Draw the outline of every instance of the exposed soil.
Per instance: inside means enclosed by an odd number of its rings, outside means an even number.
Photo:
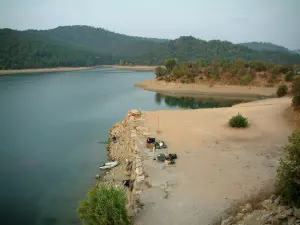
[[[269,99],[237,105],[230,108],[222,108],[190,110],[145,112],[145,123],[148,127],[151,135],[158,139],[163,140],[168,144],[168,153],[178,153],[176,164],[162,168],[162,164],[152,159],[152,152],[145,148],[145,137],[141,136],[137,139],[139,149],[144,155],[144,169],[148,176],[147,180],[152,188],[145,189],[141,194],[140,199],[144,206],[141,212],[134,218],[135,224],[155,225],[176,224],[204,225],[209,224],[227,208],[232,201],[254,193],[273,183],[276,175],[276,169],[279,157],[283,154],[281,148],[287,141],[287,137],[294,131],[291,125],[283,115],[291,103],[291,98],[283,98]],[[240,112],[249,119],[250,126],[245,129],[236,129],[228,127],[228,119]]]

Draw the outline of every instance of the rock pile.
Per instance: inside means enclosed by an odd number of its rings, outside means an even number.
[[[254,210],[249,202],[245,206],[241,207],[239,212],[235,216],[231,216],[221,221],[221,225],[230,225],[234,224],[241,225],[260,225],[264,224],[275,225],[300,225],[300,209],[295,208],[281,204],[281,198],[273,195],[270,198],[265,200],[258,205],[260,205],[259,209]]]
[[[126,190],[127,197],[128,201],[127,208],[130,215],[137,213],[140,209],[139,202],[140,194],[142,190],[142,186],[145,180],[144,166],[142,157],[136,143],[137,141],[136,139],[138,135],[142,135],[148,132],[147,128],[143,126],[143,115],[141,111],[137,110],[132,110],[127,113],[125,119],[121,122],[119,122],[112,127],[110,131],[110,137],[116,137],[116,142],[110,142],[108,147],[109,153],[108,151],[109,158],[113,160],[117,160],[120,162],[120,166],[113,169],[109,172],[110,174],[114,173],[121,168],[123,176],[126,176],[126,179],[134,180],[133,188],[131,192],[131,190]],[[125,164],[125,166],[121,166]]]

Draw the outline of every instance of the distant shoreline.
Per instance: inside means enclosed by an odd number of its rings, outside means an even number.
[[[155,68],[158,66],[154,66],[138,65],[129,66],[113,65],[104,65],[100,66],[97,67],[101,68],[109,68],[124,69],[128,70],[145,71],[155,71]]]
[[[95,68],[96,67],[58,67],[56,68],[46,68],[30,69],[26,69],[8,70],[0,70],[0,75],[21,74],[34,73],[38,73],[63,72],[72,71],[87,70]]]
[[[39,73],[64,72],[73,71],[88,70],[98,68],[110,68],[123,69],[141,71],[154,71],[156,67],[157,66],[145,66],[141,65],[131,66],[108,65],[98,65],[100,66],[86,67],[67,67],[47,68],[27,69],[6,70],[0,70],[0,75],[22,74],[33,73]]]
[[[149,80],[143,81],[134,85],[141,88],[145,90],[156,92],[163,94],[171,95],[197,97],[205,97],[209,96],[225,98],[232,98],[241,97],[250,99],[254,97],[264,96],[265,97],[274,97],[276,92],[276,88],[258,87],[251,87],[251,88],[244,86],[218,86],[210,87],[205,84],[189,84],[167,83],[162,81],[158,81],[154,79],[155,80]]]

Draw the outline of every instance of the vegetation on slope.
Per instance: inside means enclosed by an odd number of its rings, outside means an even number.
[[[90,190],[88,194],[87,199],[81,202],[77,211],[80,219],[83,223],[85,225],[129,225],[130,221],[126,209],[126,196],[124,190],[112,186],[108,186],[104,184],[100,184],[99,187],[94,187]]]
[[[240,44],[256,51],[272,51],[285,52],[289,52],[289,49],[286,48],[282,46],[277,45],[267,42],[249,42],[245,43],[240,43]]]
[[[281,158],[279,166],[277,172],[277,180],[276,185],[278,193],[281,195],[286,202],[295,205],[296,207],[300,207],[300,149],[300,131],[295,131],[289,138],[289,142],[284,148],[288,156]]]
[[[233,44],[227,41],[221,41],[217,40],[207,41],[201,40],[190,36],[182,37],[174,40],[134,37],[111,32],[101,28],[97,28],[86,26],[64,26],[49,30],[36,30],[18,31],[7,29],[0,29],[0,69],[11,69],[64,66],[83,66],[101,64],[120,64],[124,65],[128,64],[155,65],[162,64],[166,58],[177,58],[178,62],[203,59],[205,63],[209,63],[214,60],[219,60],[226,59],[235,60],[239,58],[246,60],[256,60],[284,64],[300,64],[300,55],[295,54],[288,51],[257,51],[239,44]]]
[[[103,64],[113,64],[115,61],[113,57],[109,55],[103,55],[88,51],[78,47],[59,43],[59,42],[43,40],[27,33],[6,29],[2,29],[0,32],[0,69],[12,69],[35,68],[65,67],[89,66]]]
[[[263,63],[258,61],[254,61],[234,60],[236,61],[227,60],[215,61],[210,64],[206,64],[202,59],[198,62],[194,61],[175,64],[171,69],[163,70],[161,65],[156,71],[157,80],[163,80],[169,82],[192,83],[207,83],[212,86],[214,83],[234,85],[270,86],[274,86],[280,83],[289,83],[297,76],[298,66],[280,65],[268,63]]]
[[[294,79],[292,86],[293,102],[293,104],[294,108],[299,109],[300,107],[300,77],[296,77],[298,78]]]

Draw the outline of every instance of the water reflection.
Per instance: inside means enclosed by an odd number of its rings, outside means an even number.
[[[172,108],[173,107],[178,107],[184,109],[190,109],[209,108],[230,107],[235,104],[241,103],[245,101],[234,99],[224,99],[204,98],[183,97],[178,97],[166,95],[158,93],[156,93],[155,98],[155,100],[157,104],[161,104],[163,102],[168,106]]]

